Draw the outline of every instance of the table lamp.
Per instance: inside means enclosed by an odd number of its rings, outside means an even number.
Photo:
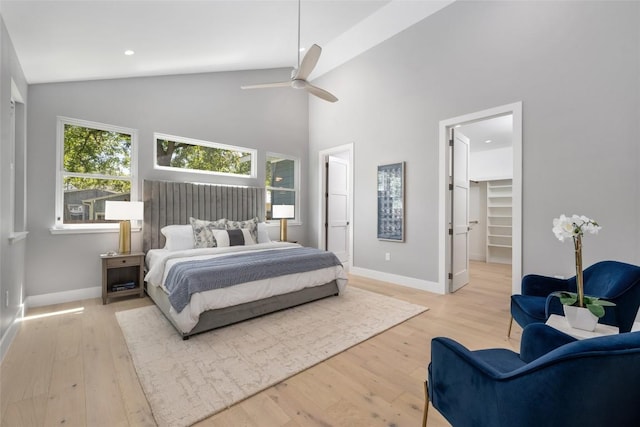
[[[105,220],[120,220],[119,243],[118,254],[127,254],[131,252],[131,220],[142,220],[144,217],[144,206],[143,202],[117,201],[105,201]]]
[[[287,219],[291,219],[295,218],[295,205],[272,205],[272,219],[280,219],[280,241],[287,241]]]

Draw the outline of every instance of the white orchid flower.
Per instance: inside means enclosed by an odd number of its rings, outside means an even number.
[[[573,215],[569,218],[563,214],[558,218],[554,218],[552,231],[559,240],[563,242],[568,238],[573,238],[579,236],[583,236],[585,232],[596,235],[601,228],[596,221],[585,216]]]

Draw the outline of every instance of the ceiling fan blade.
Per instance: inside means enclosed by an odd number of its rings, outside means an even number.
[[[306,90],[310,93],[320,98],[329,102],[334,102],[339,101],[337,100],[339,99],[329,92],[325,90],[311,84],[307,82],[306,86]]]
[[[306,80],[311,73],[315,67],[319,59],[322,49],[319,45],[313,44],[309,49],[305,55],[293,79]]]
[[[286,87],[290,87],[291,85],[291,81],[286,81],[288,82],[281,82],[267,83],[261,84],[247,85],[243,85],[242,84],[241,89],[256,89],[265,88]]]

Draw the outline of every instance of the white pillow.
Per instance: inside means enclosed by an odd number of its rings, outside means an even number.
[[[212,230],[218,247],[227,247],[232,246],[231,239],[229,233],[240,231],[242,233],[241,238],[241,242],[235,241],[233,243],[234,246],[239,245],[252,245],[256,244],[252,236],[250,229],[246,228],[241,229],[227,230]]]
[[[242,221],[227,221],[225,229],[229,230],[236,229],[244,229],[246,228],[250,230],[254,242],[258,241],[257,234],[257,225],[259,222],[258,217],[253,218],[248,220]]]
[[[266,223],[262,222],[260,222],[257,227],[258,229],[257,237],[258,243],[267,243],[271,242],[271,240],[269,236],[267,227]]]
[[[185,250],[194,248],[194,237],[192,225],[170,225],[162,228],[161,233],[166,237],[165,249],[172,251]]]
[[[215,221],[202,220],[190,217],[190,223],[193,230],[194,244],[194,248],[205,248],[216,247],[217,245],[213,231],[215,229],[226,229],[227,220],[223,218]]]

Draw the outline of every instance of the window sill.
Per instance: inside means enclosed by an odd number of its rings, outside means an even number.
[[[14,232],[10,233],[8,239],[11,244],[26,239],[27,236],[29,232],[27,231],[23,231],[21,232]]]
[[[117,223],[115,227],[51,227],[49,230],[52,235],[67,234],[85,234],[108,233],[115,233],[119,232],[119,228]],[[133,227],[132,225],[131,232],[140,232],[142,227]]]

